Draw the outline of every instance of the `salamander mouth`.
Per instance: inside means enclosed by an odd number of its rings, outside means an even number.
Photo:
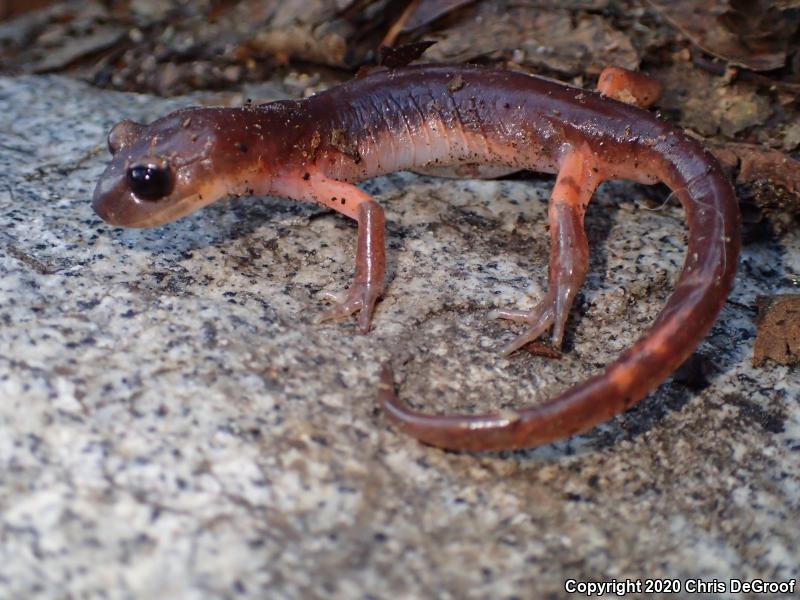
[[[239,186],[235,182],[259,177],[262,181],[259,189],[263,188],[263,174],[249,166],[229,177],[210,176],[202,169],[192,172],[185,169],[206,159],[205,153],[200,153],[176,167],[172,162],[176,183],[172,195],[156,200],[146,200],[137,197],[131,190],[121,164],[111,166],[98,183],[93,196],[93,207],[98,216],[111,225],[138,228],[158,226],[185,216],[231,193],[237,193]]]
[[[145,212],[136,210],[143,201],[129,199],[130,203],[134,205],[134,211],[124,206],[120,211],[118,202],[113,198],[96,198],[94,202],[94,210],[102,220],[111,225],[135,228],[145,228],[164,224],[191,213],[205,205],[204,195],[196,193],[162,206],[157,209]]]
[[[141,200],[135,197],[127,187],[124,178],[120,178],[110,187],[107,182],[100,181],[95,191],[93,201],[93,207],[97,215],[110,225],[139,228],[161,225],[187,215],[213,202],[226,194],[226,185],[221,181],[211,183],[181,197],[154,201]]]

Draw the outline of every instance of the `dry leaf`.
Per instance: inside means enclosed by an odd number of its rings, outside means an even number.
[[[792,365],[800,363],[800,295],[791,294],[768,297],[758,297],[757,302],[759,313],[757,325],[758,329],[754,347],[753,366],[763,366],[768,358],[782,365]]]
[[[639,62],[638,54],[625,34],[612,28],[607,20],[598,15],[582,14],[575,16],[571,12],[540,10],[525,6],[502,10],[495,4],[481,5],[476,14],[431,37],[441,37],[441,41],[425,53],[426,58],[435,61],[462,62],[492,54],[515,55],[515,62],[548,69],[569,75],[584,73],[598,74],[606,65],[613,64],[635,70]]]
[[[658,106],[665,110],[680,111],[679,124],[707,136],[712,136],[721,133],[729,138],[733,138],[739,133],[749,128],[762,125],[770,116],[773,110],[769,97],[759,93],[759,86],[745,83],[729,83],[725,78],[715,77],[704,71],[695,68],[689,63],[674,65],[659,72],[659,79],[664,85],[664,94]]]
[[[412,31],[431,23],[449,13],[474,2],[474,0],[422,0],[406,21],[401,31],[406,32]]]
[[[711,0],[704,2],[693,0],[649,0],[650,4],[663,16],[680,30],[696,45],[708,52],[733,64],[759,71],[776,69],[785,65],[789,42],[797,35],[800,14],[784,9],[790,7],[791,2],[777,3],[764,0],[735,3],[729,0]]]

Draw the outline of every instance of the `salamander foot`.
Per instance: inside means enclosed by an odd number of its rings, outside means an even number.
[[[364,283],[355,283],[347,290],[340,293],[325,293],[325,299],[335,303],[318,317],[317,322],[321,322],[343,318],[360,311],[358,317],[358,328],[363,333],[367,333],[370,328],[370,324],[376,301],[381,295],[383,291],[381,287]]]
[[[557,305],[554,294],[548,294],[540,303],[530,311],[499,309],[494,310],[489,313],[489,318],[499,318],[528,324],[530,326],[525,331],[500,350],[501,356],[507,356],[526,345],[540,338],[549,328],[553,326],[556,315]],[[562,340],[553,338],[552,342],[555,348],[559,348]]]

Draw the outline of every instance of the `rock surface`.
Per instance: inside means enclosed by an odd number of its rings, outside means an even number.
[[[507,323],[489,321],[485,314],[495,306],[531,306],[546,284],[547,236],[544,220],[550,181],[454,181],[400,173],[364,184],[387,207],[391,280],[369,336],[357,335],[353,321],[315,325],[324,292],[340,290],[351,281],[355,239],[354,224],[317,207],[276,199],[231,199],[157,230],[122,230],[104,225],[90,210],[92,189],[106,158],[105,133],[121,117],[149,120],[188,102],[102,92],[61,77],[0,78],[0,598],[399,597],[562,597],[565,579],[736,578],[797,578],[800,561],[800,374],[783,366],[751,367],[757,295],[797,290],[800,270],[800,235],[746,246],[735,292],[715,328],[685,369],[633,410],[583,436],[534,450],[495,454],[458,454],[425,447],[389,427],[374,401],[379,364],[392,359],[405,397],[430,411],[492,409],[539,401],[606,364],[651,323],[671,288],[683,258],[685,235],[680,208],[671,203],[650,210],[645,188],[624,184],[604,185],[587,218],[592,253],[591,274],[570,323],[565,356],[560,362],[521,353],[503,360],[493,350],[513,335]]]

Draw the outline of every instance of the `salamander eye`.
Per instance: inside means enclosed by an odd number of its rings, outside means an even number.
[[[145,164],[135,165],[129,168],[127,172],[127,178],[131,189],[135,196],[143,200],[156,201],[169,195],[172,192],[173,182],[169,167],[149,163]]]

